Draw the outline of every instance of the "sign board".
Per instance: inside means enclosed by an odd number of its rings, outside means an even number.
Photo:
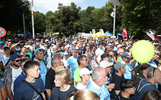
[[[111,3],[114,5],[118,6],[120,3],[118,0],[111,0]]]
[[[6,32],[6,30],[4,28],[0,27],[0,37],[1,37],[5,36]]]

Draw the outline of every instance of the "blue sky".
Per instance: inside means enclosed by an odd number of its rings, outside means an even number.
[[[58,4],[59,3],[63,3],[64,6],[70,5],[71,2],[74,2],[76,5],[81,7],[81,11],[83,9],[85,9],[89,6],[94,6],[96,8],[102,8],[100,7],[105,6],[106,2],[108,2],[108,0],[33,0],[34,6],[34,11],[38,11],[45,14],[47,11],[51,11],[55,12],[57,10]],[[30,1],[32,0],[28,0]]]

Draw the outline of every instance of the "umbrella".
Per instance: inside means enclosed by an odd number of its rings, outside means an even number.
[[[95,33],[97,34],[93,34],[90,36],[95,37],[106,37],[108,36],[100,32]]]

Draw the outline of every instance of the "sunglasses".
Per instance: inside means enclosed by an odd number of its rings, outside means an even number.
[[[20,60],[13,60],[17,62],[22,61]]]
[[[126,57],[126,59],[130,59],[130,57]]]

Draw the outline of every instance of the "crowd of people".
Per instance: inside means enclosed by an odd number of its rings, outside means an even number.
[[[68,37],[64,35],[63,37],[55,36],[51,37],[45,36],[37,36],[36,39],[32,39],[32,37],[25,38],[15,37],[3,37],[0,42],[0,100],[161,100],[161,93],[160,95],[161,87],[161,41],[150,41],[154,46],[155,52],[153,58],[149,62],[141,64],[134,59],[132,55],[132,46],[139,40],[127,39],[129,40],[124,39],[102,38],[90,38],[74,37],[70,36]]]

